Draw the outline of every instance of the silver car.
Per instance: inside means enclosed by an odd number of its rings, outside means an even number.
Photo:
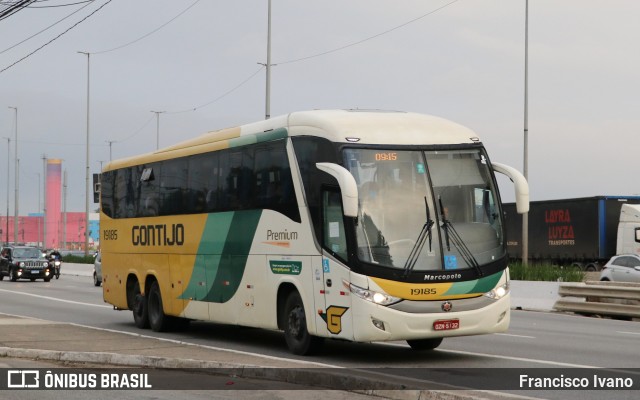
[[[600,279],[602,281],[633,282],[640,283],[640,255],[629,254],[627,255],[617,255],[611,258],[603,268],[601,272]]]
[[[101,286],[102,282],[102,278],[101,259],[101,253],[98,253],[95,258],[94,264],[93,281],[95,286]]]

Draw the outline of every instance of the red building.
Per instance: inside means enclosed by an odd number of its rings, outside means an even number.
[[[18,217],[18,230],[17,241],[22,244],[36,245],[43,248],[76,249],[84,250],[85,240],[85,232],[88,226],[89,234],[89,249],[97,249],[99,237],[99,214],[90,214],[88,225],[84,212],[61,212],[62,161],[58,159],[47,159],[47,169],[45,199],[46,217],[42,214],[35,214]],[[11,244],[14,240],[14,216],[2,216],[0,220],[0,242]]]
[[[44,219],[42,214],[38,214],[21,217],[18,217],[18,242],[21,244],[36,245],[45,248],[76,249],[84,250],[85,238],[85,229],[86,225],[84,212],[68,212],[66,215],[66,229],[65,226],[65,217],[63,213],[59,213],[58,222],[54,225],[47,225],[46,239],[47,245],[43,247],[44,233]],[[8,235],[7,232],[7,218],[3,215],[0,219],[0,242],[7,243],[12,243],[14,236],[14,217],[10,216],[8,220]],[[90,214],[89,229],[89,246],[92,250],[98,246],[97,241],[99,234],[98,214]]]

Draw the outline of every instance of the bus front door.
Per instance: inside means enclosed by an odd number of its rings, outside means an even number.
[[[314,261],[314,287],[316,291],[316,296],[320,295],[324,301],[323,308],[319,306],[321,299],[315,299],[318,310],[318,317],[322,319],[318,322],[318,334],[322,335],[324,326],[327,332],[326,336],[353,340],[352,318],[350,314],[351,300],[349,288],[345,286],[345,282],[349,282],[349,271],[344,265],[347,255],[347,243],[345,234],[341,195],[338,190],[324,190],[323,195],[323,256]]]

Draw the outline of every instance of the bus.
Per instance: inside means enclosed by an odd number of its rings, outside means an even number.
[[[314,353],[326,338],[360,342],[405,340],[414,350],[435,349],[447,337],[505,332],[510,320],[509,278],[502,206],[494,172],[504,173],[513,181],[519,213],[528,210],[528,184],[515,168],[491,162],[480,139],[469,129],[444,119],[415,113],[351,110],[319,110],[293,113],[242,126],[211,132],[154,152],[108,163],[101,173],[100,218],[104,300],[118,310],[131,310],[136,327],[162,331],[187,325],[192,319],[282,331],[290,352],[300,355]]]

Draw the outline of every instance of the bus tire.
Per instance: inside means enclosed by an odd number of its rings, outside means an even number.
[[[151,328],[154,332],[162,332],[167,330],[171,322],[171,318],[164,313],[163,304],[159,287],[158,282],[153,282],[148,293],[147,305],[149,324]]]
[[[432,350],[438,347],[442,342],[444,338],[430,338],[428,339],[421,339],[407,340],[407,342],[412,349],[418,351],[425,351]]]
[[[283,326],[285,335],[285,339],[288,347],[291,352],[297,355],[308,355],[313,353],[318,350],[322,343],[322,339],[311,335],[307,330],[306,317],[303,303],[299,293],[294,290],[288,297],[285,303],[283,318]]]
[[[148,313],[147,300],[145,296],[141,294],[139,282],[138,284],[137,280],[133,286],[131,295],[133,316],[136,327],[143,329],[149,329],[149,320]]]

